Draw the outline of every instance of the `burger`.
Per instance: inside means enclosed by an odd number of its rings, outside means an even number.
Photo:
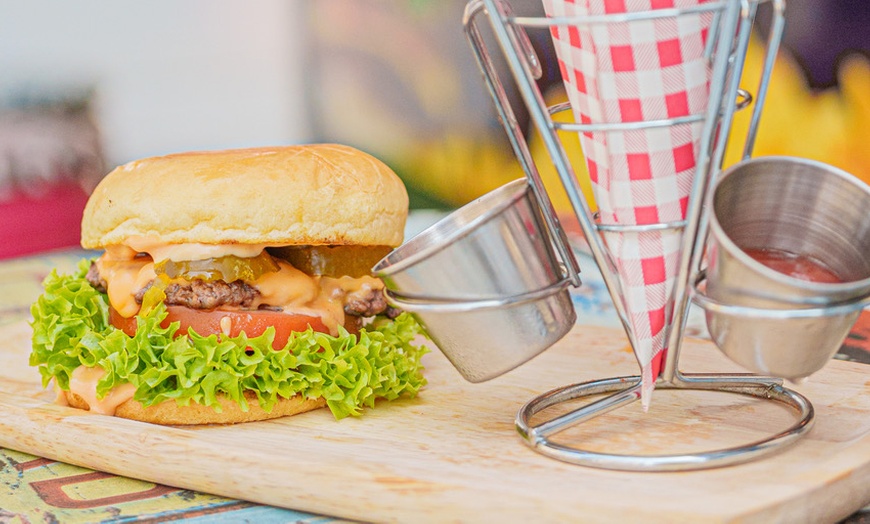
[[[102,252],[98,258],[83,260],[72,275],[51,274],[44,280],[44,292],[33,305],[31,365],[38,366],[45,387],[53,383],[59,402],[105,414],[160,424],[236,423],[291,415],[326,406],[337,419],[358,414],[378,400],[415,396],[425,384],[420,360],[426,349],[419,336],[425,334],[412,317],[387,305],[381,281],[370,274],[370,268],[402,241],[409,201],[403,182],[382,161],[349,146],[322,144],[174,154],[131,162],[110,172],[93,191],[83,213],[81,246]]]

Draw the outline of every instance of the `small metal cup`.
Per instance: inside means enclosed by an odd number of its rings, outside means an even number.
[[[788,157],[761,157],[741,162],[724,172],[715,183],[710,200],[710,236],[707,255],[706,297],[721,307],[705,307],[708,329],[718,347],[733,360],[753,371],[795,380],[808,376],[822,367],[836,352],[860,313],[864,299],[870,296],[870,193],[870,187],[843,171],[815,161]],[[801,255],[821,263],[840,277],[843,283],[822,283],[805,281],[770,269],[748,255],[747,249],[777,249]]]
[[[373,274],[384,280],[387,287],[408,298],[460,300],[502,298],[543,289],[560,281],[564,275],[549,239],[539,206],[526,179],[517,179],[460,208],[390,253],[373,268]]]
[[[391,305],[413,313],[424,326],[433,341],[462,375],[471,382],[481,382],[505,373],[539,354],[564,336],[574,326],[576,315],[568,288],[572,280],[567,268],[558,262],[536,199],[526,179],[518,179],[499,188],[455,211],[392,252],[373,268],[373,273],[384,280],[387,299]]]

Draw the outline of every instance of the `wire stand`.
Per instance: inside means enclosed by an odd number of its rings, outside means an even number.
[[[694,283],[703,278],[702,263],[707,231],[707,219],[703,205],[710,178],[721,166],[734,113],[752,102],[750,93],[738,89],[752,26],[759,3],[771,2],[773,13],[764,64],[744,148],[744,159],[751,155],[772,69],[784,26],[784,0],[716,0],[686,8],[672,8],[645,12],[582,17],[545,18],[515,16],[505,0],[471,0],[466,7],[464,19],[465,31],[514,152],[524,170],[557,244],[567,238],[561,227],[521,129],[476,22],[480,15],[487,19],[525,105],[553,163],[613,301],[614,307],[633,346],[634,338],[623,303],[619,284],[600,231],[641,232],[655,230],[682,230],[681,256],[663,366],[656,388],[679,390],[704,390],[745,395],[780,403],[797,412],[797,421],[788,429],[763,439],[740,446],[697,453],[666,455],[630,455],[599,453],[558,444],[549,438],[564,429],[639,400],[641,376],[610,378],[561,387],[542,394],[525,404],[517,414],[516,429],[530,447],[545,455],[568,462],[599,468],[640,471],[671,471],[701,469],[741,463],[784,448],[812,429],[814,410],[807,398],[783,386],[781,379],[745,374],[682,374],[677,364]],[[713,15],[705,55],[712,63],[708,109],[702,114],[663,120],[622,123],[584,124],[554,122],[552,115],[571,108],[567,103],[548,108],[535,82],[543,72],[524,28],[549,28],[559,25],[584,26],[699,15],[706,13]],[[612,132],[672,126],[692,122],[703,122],[694,178],[685,221],[638,226],[597,225],[556,131],[585,132]],[[548,407],[580,398],[603,394],[607,396],[553,419],[533,426],[530,419]],[[572,257],[569,247],[556,245],[560,254]],[[565,261],[567,267],[576,268],[576,260]]]

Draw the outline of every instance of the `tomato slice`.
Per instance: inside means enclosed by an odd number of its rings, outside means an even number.
[[[310,327],[316,331],[329,334],[329,330],[323,323],[320,317],[264,310],[248,311],[199,310],[180,306],[167,306],[167,316],[161,324],[165,328],[172,322],[180,322],[179,334],[186,334],[191,327],[199,335],[221,334],[225,333],[220,322],[229,323],[229,336],[234,337],[244,332],[250,337],[260,336],[269,326],[275,327],[274,349],[279,350],[285,346],[291,333],[306,330]],[[110,307],[110,324],[131,336],[135,334],[137,326],[136,317],[124,318],[114,308]]]

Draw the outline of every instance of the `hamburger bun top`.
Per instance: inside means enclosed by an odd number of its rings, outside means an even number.
[[[381,161],[359,150],[344,145],[320,144],[186,153],[142,159],[118,167],[105,177],[91,195],[83,214],[81,243],[84,248],[97,249],[124,244],[131,238],[151,238],[167,244],[195,243],[212,244],[317,245],[345,245],[398,246],[402,241],[408,210],[408,194],[400,178]]]

